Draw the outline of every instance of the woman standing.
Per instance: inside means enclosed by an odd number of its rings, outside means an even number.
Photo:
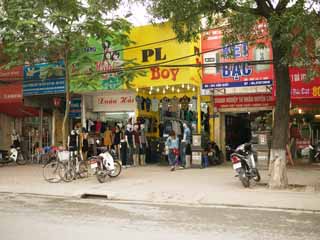
[[[125,129],[126,128],[122,127],[120,133],[120,157],[122,164],[122,165],[124,168],[127,164],[127,144],[125,134]]]
[[[176,166],[178,162],[179,150],[179,139],[176,135],[174,131],[171,131],[169,136],[166,141],[166,146],[168,147],[169,151],[168,157],[169,163],[169,164],[171,167],[171,171],[174,171]]]

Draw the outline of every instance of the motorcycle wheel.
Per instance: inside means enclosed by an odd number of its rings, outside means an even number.
[[[115,161],[114,164],[115,169],[112,171],[108,173],[109,177],[113,177],[112,178],[119,176],[122,170],[122,168],[121,164],[117,161]]]
[[[241,169],[239,173],[239,178],[242,184],[245,188],[248,188],[250,186],[250,182],[248,176],[246,174],[244,169]]]
[[[81,161],[79,164],[79,171],[78,173],[80,178],[83,178],[88,177],[88,170],[86,165],[84,161]]]
[[[27,161],[21,153],[19,153],[17,159],[16,163],[19,165],[24,165],[28,162]]]
[[[99,170],[98,170],[96,174],[97,179],[100,183],[104,183],[106,180],[107,175],[105,171]]]
[[[254,172],[253,170],[255,177],[254,175],[253,179],[255,182],[260,182],[261,178],[260,174],[258,170],[259,169],[254,169]]]

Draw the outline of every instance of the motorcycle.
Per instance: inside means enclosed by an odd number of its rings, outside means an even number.
[[[234,153],[231,154],[231,160],[233,164],[233,168],[237,173],[236,177],[239,177],[239,179],[242,183],[245,188],[248,188],[250,185],[250,180],[252,179],[258,183],[261,179],[259,172],[256,166],[256,156],[253,151],[251,143],[246,143],[239,146],[238,146]]]
[[[117,177],[121,173],[122,167],[119,161],[115,160],[111,153],[107,151],[106,151],[102,153],[101,153],[97,156],[92,157],[89,159],[90,163],[91,169],[93,169],[98,181],[101,183],[105,183],[107,176],[108,176],[112,178]]]
[[[320,143],[316,144],[318,145],[309,145],[309,148],[311,152],[312,160],[315,162],[319,162],[320,160]]]
[[[28,162],[27,161],[24,157],[21,151],[20,147],[17,147],[11,146],[11,149],[8,151],[1,151],[0,154],[0,165],[7,164],[13,162],[17,163],[19,165],[24,165]]]

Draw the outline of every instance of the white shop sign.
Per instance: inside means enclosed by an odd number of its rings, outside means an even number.
[[[135,95],[130,93],[124,93],[122,94],[113,94],[109,96],[97,96],[93,97],[93,111],[96,112],[112,112],[131,111],[135,111],[136,107]]]

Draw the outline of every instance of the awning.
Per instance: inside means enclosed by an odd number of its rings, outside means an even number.
[[[22,117],[35,116],[39,116],[39,110],[35,108],[23,106],[23,102],[18,103],[18,102],[15,103],[11,103],[3,104],[5,103],[0,103],[0,113],[4,113],[10,116],[15,117]]]

